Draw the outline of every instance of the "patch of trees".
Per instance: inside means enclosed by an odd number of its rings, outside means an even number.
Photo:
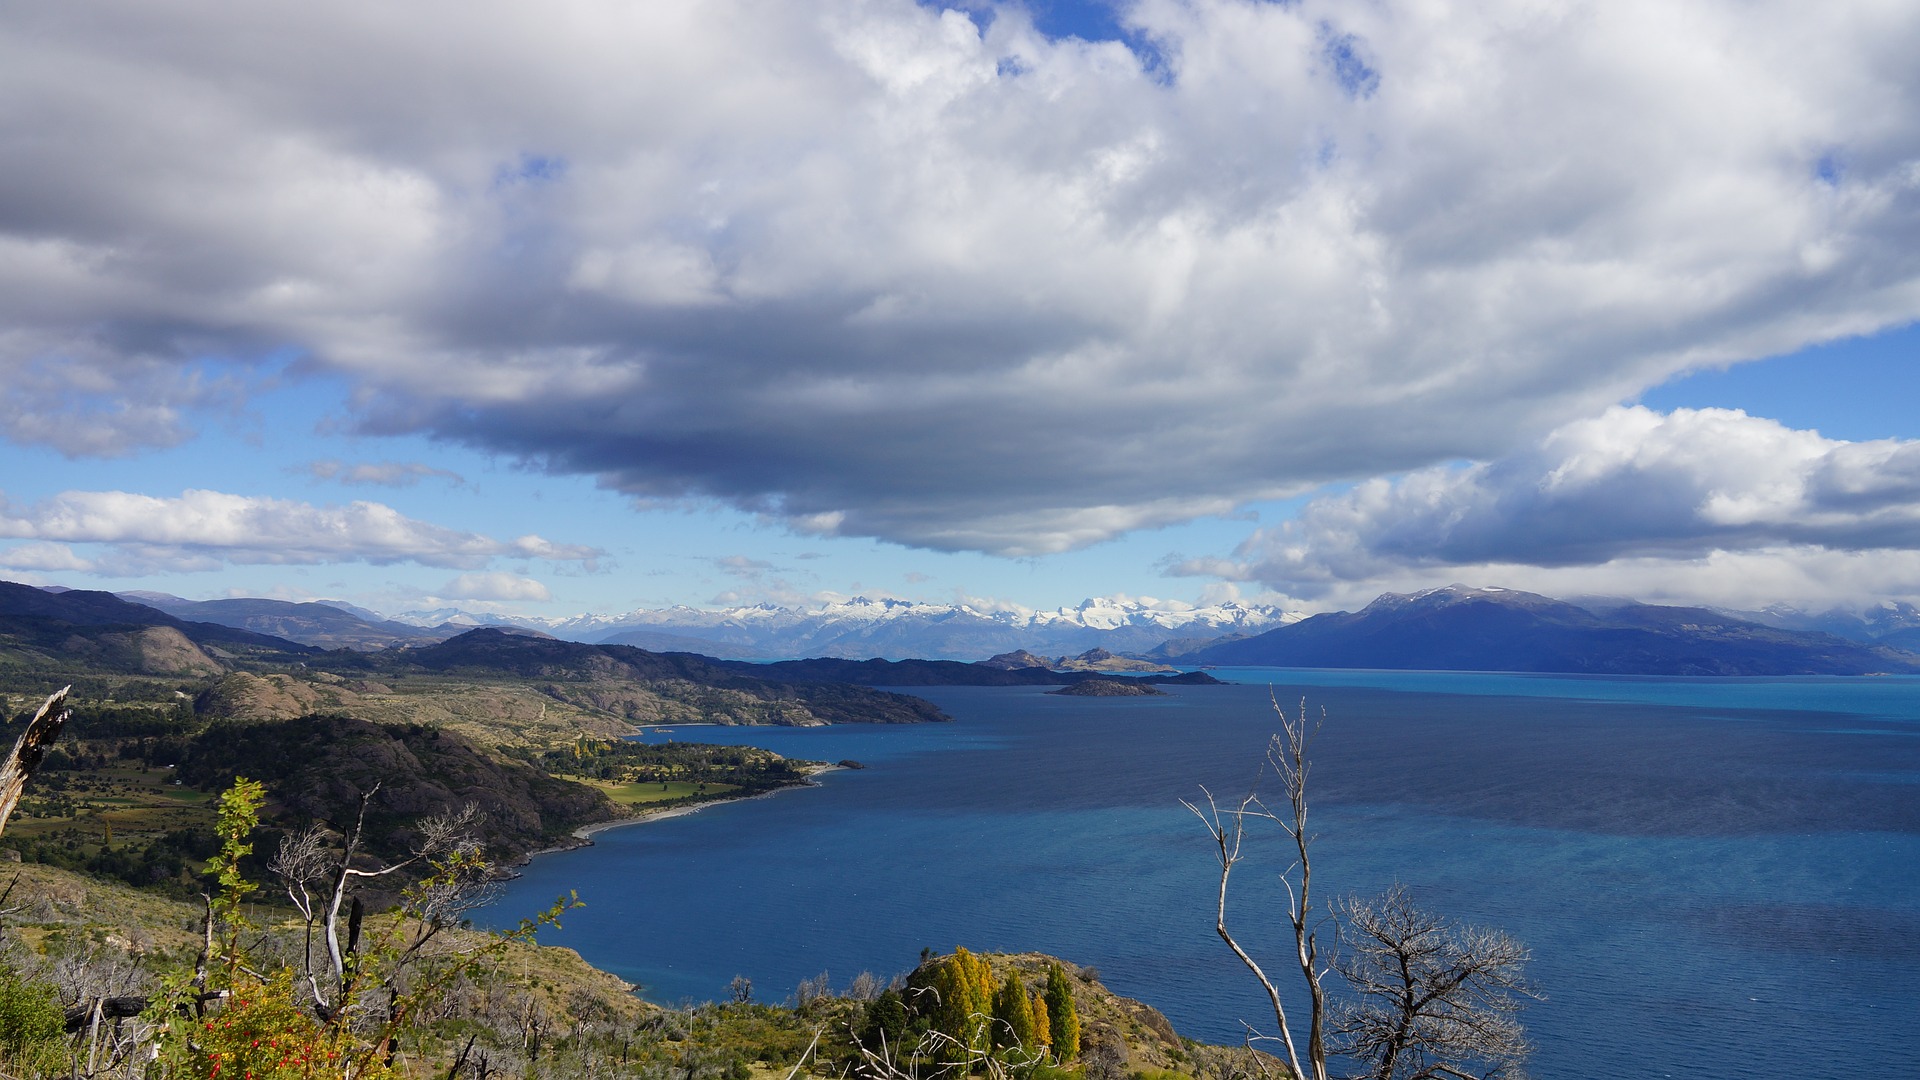
[[[401,858],[416,842],[419,821],[473,803],[482,814],[476,837],[496,860],[511,861],[556,842],[581,825],[618,816],[616,810],[598,790],[551,775],[540,767],[501,756],[452,731],[420,725],[383,725],[346,717],[315,715],[289,721],[219,723],[183,745],[177,775],[185,784],[205,790],[221,790],[243,775],[263,781],[271,792],[270,817],[283,828],[297,829],[313,822],[350,820],[360,813],[363,793],[374,792],[365,809],[365,851],[381,858]]]
[[[161,688],[166,697],[156,698],[153,704],[135,703],[86,704],[75,707],[67,736],[74,740],[109,740],[150,738],[194,733],[205,728],[205,723],[195,716],[191,698],[176,697],[171,689]]]
[[[1068,978],[1058,963],[1049,965],[1043,985],[1029,986],[1011,963],[998,979],[985,958],[958,947],[952,955],[928,958],[907,978],[904,988],[885,990],[868,1008],[856,1041],[861,1057],[860,1074],[879,1080],[983,1071],[995,1075],[1045,1076],[1063,1073],[1080,1055],[1080,1019]]]
[[[217,850],[217,841],[210,828],[182,828],[137,840],[100,844],[98,834],[82,837],[80,830],[75,828],[47,835],[9,837],[8,846],[20,853],[23,862],[53,866],[160,892],[187,901],[198,896],[201,889],[195,879],[198,867]]]
[[[566,749],[547,751],[535,759],[548,772],[622,783],[682,781],[699,784],[727,784],[750,791],[769,790],[806,783],[810,763],[794,761],[760,748],[674,742],[651,744],[622,740],[581,740]]]

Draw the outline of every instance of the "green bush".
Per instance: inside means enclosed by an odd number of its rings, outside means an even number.
[[[55,988],[46,983],[28,980],[10,968],[0,968],[0,1053],[9,1072],[24,1076],[36,1076],[66,1071],[65,1034],[65,1016]]]

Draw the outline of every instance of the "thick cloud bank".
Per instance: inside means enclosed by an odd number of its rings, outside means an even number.
[[[1843,442],[1730,410],[1679,410],[1668,415],[1634,407],[1611,409],[1597,419],[1569,424],[1521,454],[1483,465],[1426,468],[1395,480],[1376,479],[1310,504],[1295,521],[1252,535],[1230,560],[1194,560],[1178,571],[1254,581],[1300,596],[1351,593],[1358,585],[1455,578],[1548,585],[1563,592],[1588,588],[1643,594],[1657,581],[1662,592],[1701,599],[1719,597],[1872,596],[1887,590],[1912,592],[1920,577],[1920,441]],[[1701,580],[1673,571],[1691,565]]]
[[[1015,8],[969,17],[896,0],[716,0],[260,4],[75,1],[16,6],[0,32],[0,431],[79,456],[127,453],[188,438],[197,412],[244,396],[259,365],[291,357],[353,380],[365,430],[432,433],[603,480],[641,498],[714,498],[812,531],[1007,554],[1051,552],[1335,480],[1501,454],[1690,366],[1763,355],[1920,318],[1920,6],[1908,4],[1614,0],[1585,4],[1140,0],[1123,17],[1142,49],[1039,37]]]

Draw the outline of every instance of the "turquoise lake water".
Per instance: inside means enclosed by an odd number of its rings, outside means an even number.
[[[1268,694],[1328,716],[1313,748],[1314,883],[1323,897],[1408,884],[1425,907],[1507,930],[1533,948],[1532,978],[1547,997],[1526,1012],[1537,1077],[1655,1076],[1729,1078],[1781,1071],[1810,1076],[1920,1076],[1920,678],[1643,679],[1437,673],[1222,669],[1235,686],[1174,688],[1162,699],[1057,698],[1029,688],[915,688],[957,718],[951,725],[806,729],[681,728],[666,738],[764,746],[794,757],[865,762],[867,770],[829,773],[819,786],[598,834],[595,847],[536,858],[494,909],[510,922],[574,888],[588,904],[543,941],[570,946],[664,1002],[719,998],[734,975],[747,975],[762,1000],[782,1000],[800,979],[828,970],[839,985],[863,969],[887,975],[912,967],[923,947],[1047,951],[1096,968],[1111,987],[1161,1008],[1184,1035],[1238,1042],[1242,1019],[1261,1027],[1264,998],[1211,930],[1217,870],[1205,831],[1178,803],[1206,785],[1226,799],[1247,790],[1274,725]],[[1237,870],[1231,919],[1270,971],[1284,968],[1275,878],[1287,861],[1277,832]]]

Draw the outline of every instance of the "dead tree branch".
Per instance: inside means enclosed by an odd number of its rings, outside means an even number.
[[[72,687],[68,685],[50,695],[36,712],[0,767],[0,833],[11,816],[23,793],[26,784],[71,716],[70,710],[62,708]]]
[[[1273,704],[1281,729],[1270,741],[1266,759],[1289,799],[1285,812],[1269,809],[1252,790],[1234,808],[1222,810],[1212,794],[1203,787],[1206,807],[1184,800],[1183,804],[1204,824],[1214,842],[1220,870],[1216,916],[1216,932],[1254,976],[1268,995],[1292,1075],[1309,1080],[1328,1080],[1324,1036],[1328,1002],[1321,980],[1328,970],[1322,966],[1316,934],[1317,919],[1312,900],[1307,784],[1309,769],[1308,747],[1313,731],[1307,726],[1304,701],[1298,714],[1290,718],[1275,700]],[[1295,960],[1310,994],[1305,1057],[1303,1061],[1278,987],[1228,929],[1226,912],[1231,873],[1239,861],[1248,821],[1263,820],[1278,825],[1294,844],[1295,862],[1280,878],[1288,894],[1287,918],[1295,940]]]

